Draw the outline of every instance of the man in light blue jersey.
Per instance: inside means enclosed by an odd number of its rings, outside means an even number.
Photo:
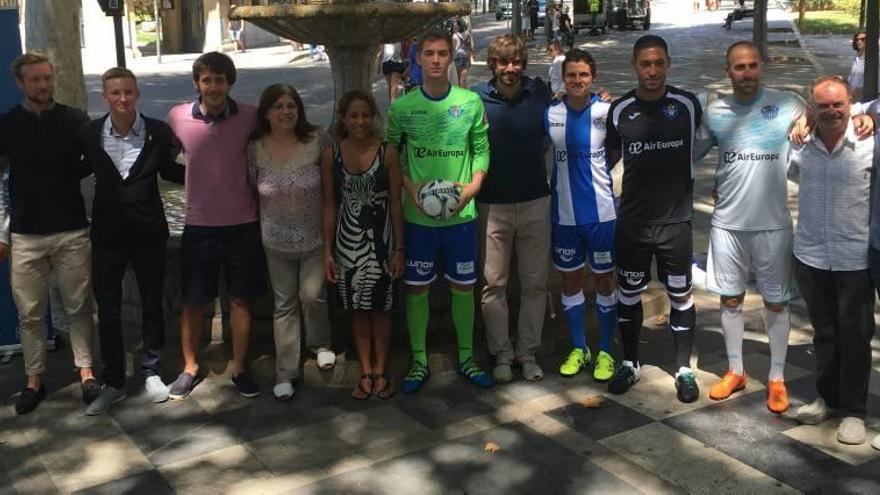
[[[545,126],[553,144],[554,170],[551,182],[551,210],[553,261],[562,276],[562,302],[572,341],[573,349],[560,367],[560,374],[567,377],[575,376],[591,362],[591,355],[585,339],[585,299],[583,291],[583,268],[589,262],[596,286],[596,307],[600,330],[600,343],[593,374],[597,381],[608,381],[614,374],[614,362],[611,356],[616,319],[616,296],[614,288],[614,234],[616,215],[611,176],[606,160],[605,145],[605,123],[610,104],[601,101],[599,96],[589,92],[596,74],[595,59],[586,51],[575,49],[568,52],[562,64],[566,95],[546,111]]]
[[[767,407],[771,412],[782,413],[788,409],[789,401],[784,379],[784,370],[790,327],[789,301],[792,295],[792,220],[787,204],[787,172],[789,149],[789,133],[794,122],[804,114],[805,102],[794,93],[762,87],[763,68],[759,52],[753,43],[739,40],[728,48],[725,69],[733,87],[733,93],[710,102],[703,123],[710,138],[704,151],[713,144],[719,145],[716,178],[717,198],[711,224],[706,283],[708,289],[720,295],[721,324],[730,368],[710,392],[710,399],[721,400],[746,387],[742,350],[744,328],[743,303],[750,270],[754,272],[758,288],[764,301],[763,319],[770,346]]]

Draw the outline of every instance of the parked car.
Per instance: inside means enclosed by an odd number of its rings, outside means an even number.
[[[612,23],[620,30],[635,29],[640,26],[646,31],[650,29],[651,21],[651,17],[650,0],[614,0],[613,12],[610,18]]]
[[[508,19],[512,17],[512,0],[500,0],[497,4],[495,16],[497,20]]]

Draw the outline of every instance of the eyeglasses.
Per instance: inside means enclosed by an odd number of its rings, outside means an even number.
[[[859,41],[863,42],[867,40],[866,39],[865,37],[858,37],[860,38],[856,38],[857,43]]]

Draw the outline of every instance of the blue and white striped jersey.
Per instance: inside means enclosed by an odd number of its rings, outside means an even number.
[[[580,111],[571,110],[565,99],[550,106],[545,117],[545,127],[553,145],[554,169],[551,183],[552,201],[551,220],[554,225],[583,225],[617,219],[610,171],[606,159],[605,141],[606,131],[606,118],[611,104],[600,101],[598,96],[593,95],[589,106]]]

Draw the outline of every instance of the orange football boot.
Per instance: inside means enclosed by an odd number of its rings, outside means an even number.
[[[744,389],[746,386],[746,374],[739,375],[731,371],[727,371],[720,381],[715,384],[711,389],[709,395],[712,400],[722,400],[727,398],[734,392]]]
[[[789,400],[784,380],[772,380],[768,382],[767,390],[768,392],[767,407],[771,412],[779,414],[784,413],[789,407]]]

